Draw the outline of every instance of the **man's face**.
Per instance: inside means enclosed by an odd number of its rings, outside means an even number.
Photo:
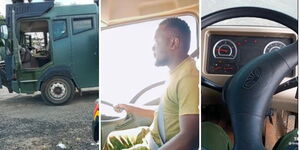
[[[166,35],[166,30],[164,26],[162,25],[160,25],[156,31],[154,39],[155,42],[152,48],[154,55],[154,56],[156,60],[155,65],[158,66],[164,66],[168,64],[169,60],[169,51],[170,53],[169,46],[169,38],[167,34]]]

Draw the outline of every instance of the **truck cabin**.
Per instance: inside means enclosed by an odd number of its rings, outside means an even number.
[[[97,87],[98,85],[98,44],[98,8],[96,4],[74,5],[70,5],[56,4],[52,1],[44,1],[46,2],[26,3],[16,3],[6,5],[6,19],[5,23],[7,26],[9,35],[6,39],[6,43],[5,66],[3,75],[5,80],[10,83],[9,89],[13,92],[31,94],[40,90],[46,103],[58,105],[64,104],[73,97],[76,88],[80,91],[84,88]],[[67,92],[57,94],[53,92],[49,92],[48,88],[53,88],[54,84],[57,80],[62,81],[67,81],[62,83],[69,87],[68,89],[56,90],[59,91],[67,90]],[[59,100],[48,95],[54,94],[56,97],[60,94]]]
[[[27,3],[21,2],[15,2],[12,4],[6,5],[6,23],[10,34],[8,38],[11,42],[9,47],[17,52],[13,52],[15,57],[23,69],[32,68],[38,68],[43,66],[51,61],[50,53],[49,36],[49,26],[48,22],[50,18],[41,17],[54,7],[54,2]]]

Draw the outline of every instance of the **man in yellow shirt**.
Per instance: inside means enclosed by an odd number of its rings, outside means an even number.
[[[195,61],[188,55],[188,51],[190,48],[190,30],[188,25],[182,20],[178,18],[169,18],[161,22],[155,34],[155,43],[153,47],[154,56],[156,59],[155,66],[167,66],[170,70],[170,76],[166,83],[166,90],[161,99],[160,105],[161,109],[157,112],[150,109],[141,108],[127,104],[120,104],[114,107],[117,110],[123,109],[128,112],[146,117],[152,118],[154,123],[149,127],[142,127],[126,130],[112,132],[108,137],[107,141],[103,148],[105,150],[138,149],[143,150],[154,149],[152,145],[154,143],[162,150],[189,150],[198,147],[199,135],[199,90],[198,86],[199,82],[199,72],[196,67]],[[164,140],[160,128],[164,129],[165,140]],[[163,124],[161,123],[159,114],[163,115]]]

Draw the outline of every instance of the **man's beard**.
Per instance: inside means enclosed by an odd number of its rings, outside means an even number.
[[[159,67],[164,66],[168,65],[167,64],[167,60],[165,59],[160,59],[162,60],[156,59],[155,64],[155,66]]]

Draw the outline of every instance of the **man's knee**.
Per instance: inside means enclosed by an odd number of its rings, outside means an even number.
[[[143,140],[147,133],[149,133],[149,128],[147,127],[140,127],[136,128],[130,129],[125,130],[113,131],[108,135],[107,140],[105,144],[105,147],[113,147],[120,146],[123,148],[129,148],[135,145],[144,143],[143,142]]]
[[[113,131],[110,133],[109,133],[108,137],[118,137],[123,136],[121,137],[125,136],[132,137],[130,136],[135,137],[141,134],[147,134],[149,132],[149,128],[147,127],[138,127],[136,128],[129,129],[123,130]]]
[[[122,139],[126,137],[123,137],[127,135],[124,135],[124,130],[122,133],[122,129],[121,131],[114,131],[108,134],[106,142],[107,144],[111,144],[113,145],[118,143],[122,143]]]
[[[121,131],[113,131],[108,134],[108,138],[113,137],[120,136],[122,134]]]
[[[110,133],[109,134],[103,148],[103,150],[118,150],[129,148],[133,146],[133,144],[130,140],[126,135],[124,135],[122,131],[114,131]]]

